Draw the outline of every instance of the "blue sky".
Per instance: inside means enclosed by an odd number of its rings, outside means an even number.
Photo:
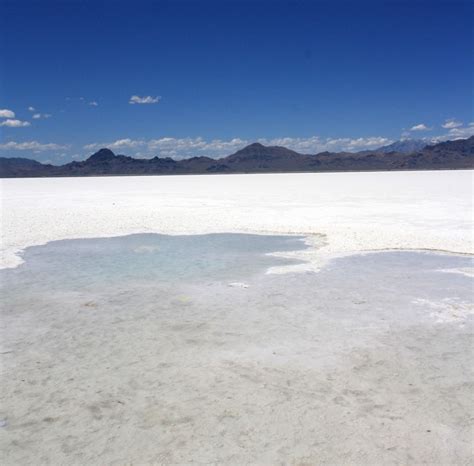
[[[253,141],[283,145],[307,153],[329,150],[357,150],[373,148],[403,137],[452,139],[473,134],[472,65],[472,4],[468,2],[405,1],[378,2],[258,1],[60,1],[2,0],[0,6],[0,156],[18,156],[59,163],[82,159],[104,145],[126,155],[184,157],[194,155],[224,156]]]

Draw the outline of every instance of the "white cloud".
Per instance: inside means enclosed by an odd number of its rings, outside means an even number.
[[[34,107],[30,106],[29,105],[28,110],[31,112],[35,112],[36,110]]]
[[[84,146],[84,149],[89,150],[97,150],[106,147],[112,150],[116,149],[129,148],[137,148],[146,145],[146,141],[134,140],[128,138],[120,139],[113,142],[105,143],[95,143],[89,144]]]
[[[410,128],[410,131],[428,131],[432,129],[428,127],[424,124],[423,123],[415,125]]]
[[[129,104],[153,104],[157,103],[161,100],[161,96],[151,97],[153,96],[147,96],[141,97],[137,95],[132,95],[129,100]]]
[[[46,119],[51,117],[53,115],[49,114],[45,114],[37,113],[32,116],[33,119]]]
[[[468,125],[459,127],[450,128],[448,132],[442,135],[433,138],[432,141],[434,143],[449,140],[466,139],[474,135],[474,122],[470,122]]]
[[[15,119],[8,119],[6,120],[1,122],[0,125],[1,126],[10,127],[14,128],[13,127],[17,128],[18,127],[26,127],[32,125],[28,122]]]
[[[467,126],[460,127],[456,127],[449,130],[448,135],[451,139],[461,139],[468,138],[472,136],[474,136],[474,122],[470,122]]]
[[[267,145],[276,145],[283,146],[301,153],[316,153],[326,151],[341,152],[339,151],[352,152],[374,149],[393,142],[393,140],[384,137],[336,138],[320,138],[316,135],[308,138],[292,138],[260,139],[257,141]]]
[[[98,107],[97,106],[99,105],[97,101],[92,101],[87,104],[90,106]]]
[[[238,138],[226,140],[219,139],[207,140],[201,137],[191,138],[182,138],[164,137],[159,139],[137,140],[126,138],[110,142],[89,144],[83,147],[88,151],[94,151],[107,146],[112,150],[126,150],[127,155],[137,156],[147,158],[157,155],[161,157],[171,157],[175,159],[182,159],[194,156],[207,156],[213,158],[219,158],[231,154],[255,141]],[[374,149],[393,142],[393,140],[382,137],[352,138],[321,138],[317,136],[312,136],[307,138],[293,138],[289,137],[277,138],[262,138],[257,141],[263,144],[283,146],[301,153],[313,154],[325,151],[339,152],[344,151],[351,152]]]
[[[447,119],[443,125],[442,126],[443,128],[448,129],[452,129],[457,128],[463,126],[463,123],[454,119]]]
[[[15,113],[12,111],[8,109],[0,109],[0,118],[15,118]]]
[[[41,143],[36,141],[18,142],[11,141],[6,143],[0,144],[0,150],[16,150],[23,151],[21,150],[37,151],[58,150],[62,149],[66,149],[70,146],[61,145],[53,143]]]

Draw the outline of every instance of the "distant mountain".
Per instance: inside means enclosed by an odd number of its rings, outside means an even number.
[[[281,146],[265,146],[259,143],[254,143],[247,146],[233,154],[224,158],[228,163],[241,163],[250,160],[259,160],[266,161],[278,159],[294,159],[300,156],[301,154]]]
[[[275,171],[279,172],[292,171],[304,171],[311,166],[310,156],[306,156],[281,146],[265,146],[259,143],[254,143],[240,150],[233,154],[218,160],[219,167],[226,167],[224,171],[239,172],[268,172]]]
[[[111,150],[104,148],[90,156],[87,160],[79,162],[75,161],[61,166],[45,165],[33,160],[21,158],[0,158],[0,178],[25,177],[136,175],[186,174],[224,173],[318,172],[345,171],[431,170],[442,169],[474,169],[474,136],[467,139],[443,142],[407,152],[386,150],[388,146],[375,151],[367,151],[356,153],[337,153],[323,152],[315,155],[301,154],[281,146],[267,146],[257,143],[252,144],[231,155],[216,160],[208,157],[195,157],[179,161],[169,158],[138,159],[123,155],[115,155]]]
[[[34,160],[23,158],[18,158],[14,157],[12,158],[0,158],[0,177],[20,177],[43,176],[48,176],[47,174],[53,166],[51,165],[46,165]]]
[[[459,139],[452,141],[446,141],[426,146],[425,149],[430,152],[442,153],[446,151],[451,152],[458,152],[464,154],[474,154],[474,136],[472,136],[468,139]]]
[[[426,141],[414,139],[403,139],[405,140],[400,140],[393,143],[389,145],[383,146],[373,151],[376,152],[386,153],[393,152],[406,153],[410,153],[421,150],[429,144]]]

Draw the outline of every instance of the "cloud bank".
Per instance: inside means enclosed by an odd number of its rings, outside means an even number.
[[[474,135],[474,122],[470,122],[468,125],[464,126],[464,125],[460,126],[456,125],[455,127],[451,127],[447,133],[433,138],[432,139],[433,142],[438,142],[446,140],[466,139]]]
[[[107,142],[86,144],[83,148],[89,152],[95,151],[103,147],[107,147],[115,151],[122,150],[128,154],[143,157],[152,157],[157,155],[163,157],[171,157],[177,159],[188,158],[194,156],[207,156],[213,158],[217,158],[228,155],[256,141],[236,138],[226,140],[220,139],[207,140],[201,137],[191,138],[182,138],[164,137],[157,139],[137,139],[125,138]],[[283,146],[298,152],[312,154],[325,151],[346,151],[350,152],[373,149],[394,142],[390,139],[382,137],[355,138],[321,138],[316,136],[305,138],[294,138],[290,137],[276,138],[261,138],[257,141],[265,145],[272,145]]]
[[[30,151],[37,151],[39,152],[46,151],[63,150],[68,148],[69,146],[65,145],[61,145],[54,143],[41,143],[36,141],[17,142],[11,141],[6,143],[0,144],[0,150]]]
[[[19,119],[8,119],[1,122],[0,121],[0,126],[15,128],[22,127],[27,127],[31,125],[30,122],[18,120]]]
[[[448,129],[452,129],[457,128],[463,126],[463,123],[454,119],[449,119],[445,121],[445,122],[442,126],[443,128]]]

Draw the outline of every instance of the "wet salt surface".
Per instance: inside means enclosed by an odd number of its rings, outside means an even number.
[[[218,234],[189,236],[139,235],[117,238],[60,241],[26,249],[22,266],[2,271],[2,375],[0,444],[3,464],[91,464],[202,463],[417,464],[467,464],[472,456],[473,414],[472,277],[443,271],[472,268],[471,257],[421,252],[382,252],[335,259],[318,273],[265,274],[269,267],[292,265],[295,261],[265,254],[306,248],[300,237]]]
[[[207,280],[211,281],[242,278],[265,270],[270,267],[284,265],[299,264],[298,260],[267,256],[266,254],[307,249],[302,236],[273,236],[230,234],[219,234],[175,236],[154,234],[136,234],[122,237],[53,241],[44,246],[28,247],[21,256],[28,263],[10,271],[0,271],[8,289],[25,286],[47,287],[55,289],[102,288],[123,283],[127,288],[130,281],[154,285],[170,284],[177,285],[188,282],[199,283]]]

